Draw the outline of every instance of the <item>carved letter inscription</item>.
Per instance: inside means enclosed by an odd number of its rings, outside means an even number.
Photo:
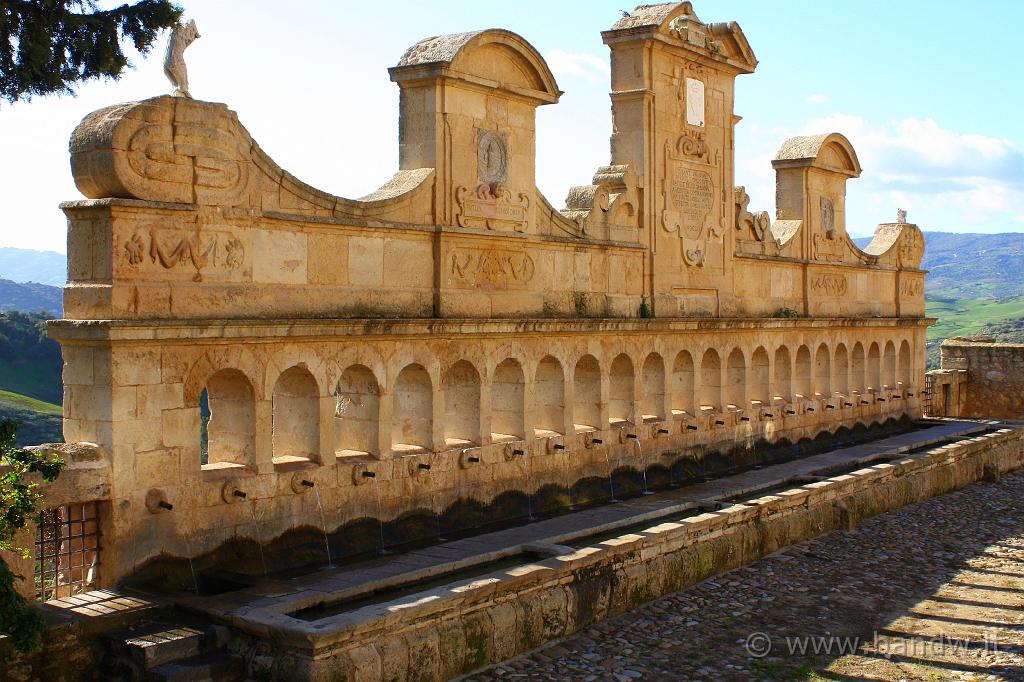
[[[681,227],[683,236],[696,240],[701,234],[712,208],[714,191],[711,175],[705,171],[690,169],[680,163],[676,165],[670,188],[670,195],[673,206],[681,215]]]

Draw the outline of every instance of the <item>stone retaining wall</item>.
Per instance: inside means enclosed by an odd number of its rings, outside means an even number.
[[[326,628],[315,623],[285,631],[268,622],[262,635],[237,642],[264,671],[307,680],[443,680],[512,656],[712,576],[750,562],[786,546],[857,522],[862,519],[935,496],[1021,467],[1024,462],[1024,432],[1002,428],[990,433],[798,488],[657,527],[506,572],[481,578],[453,593],[450,587],[428,592],[398,608],[381,605],[377,617],[360,619],[353,615],[345,628]]]

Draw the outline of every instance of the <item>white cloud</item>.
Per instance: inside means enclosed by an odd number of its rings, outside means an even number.
[[[826,116],[809,119],[797,129],[770,136],[775,148],[790,135],[840,132],[851,140],[864,170],[862,178],[848,184],[847,208],[848,228],[853,233],[870,232],[874,224],[893,219],[896,208],[908,209],[913,220],[927,229],[1019,229],[1022,222],[1019,207],[1024,204],[1024,151],[1010,140],[947,129],[932,118],[908,118],[876,124],[858,116],[836,112]],[[770,206],[774,199],[774,175],[766,161],[766,148],[761,134],[737,144],[737,183],[748,181],[752,208],[756,202],[758,208]],[[757,145],[761,147],[745,151],[744,144]]]
[[[811,103],[818,104],[823,104],[828,102],[830,98],[826,95],[822,94],[813,94],[807,97],[807,101]]]
[[[610,76],[610,67],[607,59],[587,53],[576,53],[568,52],[558,49],[552,49],[545,57],[549,67],[557,78],[564,77],[572,78],[577,77],[596,83],[607,83]]]

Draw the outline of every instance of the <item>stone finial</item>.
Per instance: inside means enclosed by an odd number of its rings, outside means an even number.
[[[172,30],[168,43],[164,61],[164,72],[174,88],[172,92],[173,96],[191,98],[188,87],[188,78],[187,69],[184,59],[184,50],[196,39],[201,37],[198,32],[194,19],[184,24],[177,24]]]
[[[900,208],[897,211],[897,224],[907,224],[907,210]]]

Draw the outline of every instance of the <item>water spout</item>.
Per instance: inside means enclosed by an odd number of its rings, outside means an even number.
[[[741,416],[741,421],[748,422],[750,421],[750,417],[745,416]]]
[[[173,511],[173,505],[165,500],[160,500],[157,504],[158,507],[167,511]]]
[[[369,478],[371,479],[375,478],[376,474],[372,471],[367,471],[365,470],[361,472],[361,476],[365,478]]]
[[[687,430],[691,430],[695,431],[698,430],[698,426],[693,424],[689,424],[686,426]]]
[[[723,426],[725,425],[725,421],[723,420],[715,420],[715,424],[718,425]]]
[[[244,492],[236,489],[232,491],[232,495],[241,499],[246,499],[248,495]]]
[[[815,412],[815,408],[811,407],[807,407],[806,410],[808,412]]]
[[[565,450],[565,446],[562,444],[557,443],[553,445],[553,449],[558,450],[560,451]]]
[[[638,438],[636,434],[626,434],[626,437],[627,439],[638,440]]]
[[[594,438],[590,441],[594,444],[601,445],[604,443],[603,439],[595,438]]]
[[[512,451],[512,455],[515,457],[522,457],[526,454],[523,450],[519,449],[516,449]]]
[[[420,470],[425,470],[429,471],[431,469],[431,465],[428,463],[418,463],[417,465]]]
[[[659,434],[667,435],[670,433],[668,429],[663,428],[659,428],[657,432]]]
[[[302,486],[309,488],[314,488],[315,484],[311,481],[304,479],[300,482]]]
[[[469,456],[467,459],[468,462],[473,463],[478,463],[482,460],[477,456]]]

